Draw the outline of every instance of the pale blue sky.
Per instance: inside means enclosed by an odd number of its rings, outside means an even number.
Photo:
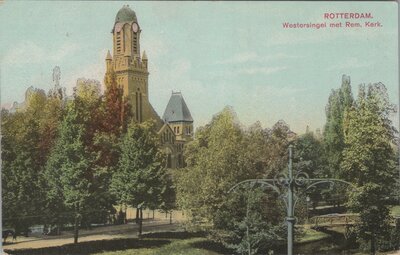
[[[232,105],[243,124],[248,125],[258,120],[267,128],[280,119],[285,120],[295,132],[303,133],[308,124],[312,129],[322,128],[325,122],[324,109],[331,89],[340,87],[342,74],[350,75],[354,93],[359,83],[382,82],[388,87],[392,102],[398,103],[397,5],[392,2],[325,2],[321,3],[307,2],[129,2],[62,1],[58,2],[42,1],[32,2],[6,1],[0,4],[0,25],[1,101],[2,105],[16,101],[22,102],[27,87],[33,86],[47,90],[52,87],[52,68],[58,64],[61,68],[61,84],[71,92],[77,78],[84,77],[103,81],[105,66],[105,55],[108,49],[112,49],[112,36],[110,32],[113,26],[116,13],[126,3],[135,11],[142,30],[141,39],[141,50],[146,50],[150,71],[149,86],[150,100],[158,114],[162,115],[172,90],[182,92],[197,126],[205,124],[226,105]],[[383,28],[320,29],[287,30],[282,28],[282,22],[324,22],[323,17],[324,12],[371,12],[375,21],[382,22]]]

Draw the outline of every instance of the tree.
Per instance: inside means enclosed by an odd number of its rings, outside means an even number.
[[[290,129],[289,125],[283,120],[280,120],[272,126],[272,128],[265,130],[266,134],[267,144],[268,150],[266,154],[260,154],[265,157],[267,161],[266,162],[267,169],[266,176],[269,178],[274,178],[276,174],[287,169],[288,149],[289,143],[294,140],[293,133]]]
[[[329,97],[328,103],[325,108],[326,114],[326,123],[324,129],[324,144],[326,152],[326,157],[331,178],[332,176],[337,178],[341,176],[340,169],[340,164],[342,160],[342,153],[345,146],[344,140],[343,127],[343,120],[345,111],[352,106],[354,101],[353,96],[351,91],[350,78],[349,76],[343,75],[342,80],[342,84],[340,88],[332,91]]]
[[[17,233],[23,231],[28,233],[28,229],[31,225],[42,223],[44,193],[41,187],[41,181],[39,177],[42,170],[48,154],[47,148],[51,145],[51,133],[45,133],[50,130],[45,128],[49,122],[46,121],[46,109],[48,109],[48,101],[44,91],[30,88],[26,95],[25,108],[12,114],[4,110],[2,112],[2,164],[3,168],[2,172],[3,210],[3,224],[13,226]]]
[[[7,225],[13,227],[17,233],[21,231],[27,232],[28,228],[35,223],[40,221],[40,205],[41,195],[39,187],[38,176],[39,170],[37,166],[37,151],[36,147],[39,139],[37,124],[33,119],[26,119],[24,113],[17,113],[14,115],[9,115],[3,112],[2,119],[2,132],[3,136],[2,141],[2,201],[3,225]]]
[[[57,140],[47,162],[45,172],[45,176],[48,186],[48,200],[52,202],[59,201],[63,201],[63,206],[69,209],[73,212],[74,224],[74,243],[78,243],[78,234],[80,221],[85,203],[90,197],[90,181],[87,177],[92,156],[88,154],[83,142],[84,130],[83,126],[79,122],[75,103],[71,102],[67,107],[65,117],[60,126]],[[58,202],[57,206],[63,208]]]
[[[154,129],[154,123],[150,122],[146,122],[139,124],[132,122],[129,126],[127,132],[124,136],[120,146],[121,154],[118,164],[113,173],[110,188],[110,192],[116,196],[117,202],[121,205],[129,205],[137,208],[140,213],[139,222],[139,235],[141,235],[142,229],[142,211],[144,207],[152,206],[156,201],[160,201],[161,192],[163,189],[163,179],[165,172],[162,153],[159,148],[159,140]]]
[[[105,121],[108,117],[107,114],[114,115],[118,115],[118,113],[105,112],[105,98],[101,95],[100,86],[100,81],[81,78],[77,80],[77,84],[74,90],[74,103],[76,107],[77,117],[77,122],[81,124],[84,130],[83,134],[83,142],[89,153],[95,155],[94,159],[91,163],[86,174],[87,179],[91,183],[89,192],[92,198],[86,202],[84,210],[88,212],[83,215],[82,220],[82,225],[90,228],[91,223],[102,223],[107,222],[110,214],[114,213],[115,210],[113,206],[114,199],[108,191],[111,178],[111,166],[116,164],[118,153],[116,148],[118,143],[118,136],[105,129]],[[115,125],[119,123],[112,123]]]
[[[272,204],[268,202],[268,199],[265,193],[269,190],[258,187],[253,187],[250,185],[234,193],[235,199],[232,200],[233,204],[231,205],[232,209],[236,207],[236,212],[230,211],[235,217],[228,217],[232,222],[229,226],[227,233],[232,237],[226,240],[226,246],[235,249],[238,254],[266,254],[273,250],[283,243],[286,229],[282,221],[278,223],[271,221],[270,213],[271,208],[267,208]]]
[[[342,171],[346,175],[346,179],[355,183],[360,187],[358,192],[353,195],[349,203],[352,210],[356,211],[360,213],[361,222],[358,233],[361,238],[365,241],[369,241],[371,252],[375,253],[376,248],[379,247],[379,241],[383,240],[388,233],[388,222],[389,212],[384,199],[390,192],[390,186],[394,184],[393,170],[395,163],[393,160],[393,143],[395,134],[395,130],[390,119],[390,114],[394,111],[394,106],[390,104],[387,92],[385,86],[381,83],[367,85],[369,86],[366,92],[365,86],[361,84],[356,105],[346,111],[344,119],[344,128],[345,148],[343,154],[343,161],[341,165]]]
[[[170,213],[170,225],[172,222],[172,210],[176,208],[176,190],[173,178],[172,168],[168,170],[172,170],[172,171],[166,172],[164,177],[162,178],[163,182],[162,186],[163,188],[162,192],[161,193],[161,204],[159,204],[159,208],[160,208],[162,212],[169,213]],[[149,208],[154,210],[157,207],[157,203],[156,203]],[[154,211],[153,212],[153,217],[154,215]]]
[[[102,127],[105,132],[113,134],[117,136],[122,133],[125,133],[127,127],[130,120],[131,114],[129,102],[124,96],[124,92],[122,87],[118,86],[115,73],[113,71],[110,75],[110,80],[104,95],[104,110],[105,114],[103,120],[103,127]]]
[[[232,108],[226,107],[223,111],[213,117],[212,122],[198,129],[194,140],[187,144],[184,151],[187,167],[182,169],[177,169],[175,173],[177,192],[177,204],[185,211],[188,218],[188,226],[200,227],[206,230],[217,240],[229,246],[239,242],[239,237],[246,236],[246,229],[243,224],[253,224],[249,221],[259,222],[260,217],[269,224],[275,225],[283,210],[279,207],[277,196],[271,191],[263,195],[263,201],[259,201],[263,210],[246,215],[246,199],[242,195],[228,194],[229,190],[237,183],[245,179],[263,177],[280,171],[269,167],[268,162],[280,167],[281,157],[276,154],[276,158],[269,158],[274,149],[268,146],[272,144],[285,144],[278,137],[286,137],[288,130],[278,127],[272,131],[273,137],[258,124],[253,125],[249,130],[244,131],[239,122]],[[248,237],[253,251],[257,249],[259,242],[250,241],[261,238],[254,236],[258,230],[250,230]],[[270,241],[276,240],[275,234]],[[266,151],[270,153],[265,156]],[[236,246],[235,249],[242,249]]]
[[[307,173],[310,178],[324,178],[328,175],[326,165],[324,154],[324,150],[322,142],[315,138],[314,134],[311,131],[302,135],[295,140],[294,163],[294,168],[298,171],[302,172]],[[322,198],[321,193],[323,193],[319,187],[319,189],[315,188],[308,191],[307,194],[311,199],[314,210]]]

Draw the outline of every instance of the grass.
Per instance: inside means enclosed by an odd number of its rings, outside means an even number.
[[[77,244],[67,244],[59,246],[30,249],[6,250],[9,254],[16,255],[68,255],[134,255],[183,255],[208,255],[233,254],[221,245],[207,239],[204,233],[199,232],[195,233],[181,232],[161,232],[157,233],[149,233],[142,235],[142,238],[126,238],[81,242]]]
[[[305,243],[317,241],[330,237],[330,235],[325,233],[308,228],[304,228],[303,230],[303,234],[300,238],[296,239],[296,243]]]
[[[400,216],[400,206],[393,206],[391,209],[391,214],[394,215]]]
[[[195,247],[197,243],[207,242],[207,239],[202,237],[196,237],[182,240],[171,240],[171,243],[168,244],[161,247],[155,248],[130,249],[122,251],[110,252],[97,253],[93,255],[217,255],[221,253],[219,253],[202,248]]]

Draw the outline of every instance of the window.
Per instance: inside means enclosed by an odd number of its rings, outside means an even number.
[[[121,36],[120,32],[117,32],[116,41],[117,52],[120,53],[121,51]]]
[[[177,128],[177,132],[179,135],[179,125]]]
[[[134,53],[138,53],[137,48],[137,35],[135,34],[133,34],[133,51]]]

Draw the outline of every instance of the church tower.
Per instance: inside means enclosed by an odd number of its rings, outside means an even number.
[[[108,51],[106,58],[106,72],[104,81],[107,89],[114,78],[119,87],[123,87],[124,97],[128,99],[132,108],[133,119],[139,123],[151,118],[156,120],[160,126],[162,121],[149,102],[148,85],[148,79],[149,75],[148,68],[148,59],[144,51],[141,58],[140,45],[140,38],[141,30],[135,12],[126,5],[121,8],[117,13],[112,31],[113,37],[113,55]]]

